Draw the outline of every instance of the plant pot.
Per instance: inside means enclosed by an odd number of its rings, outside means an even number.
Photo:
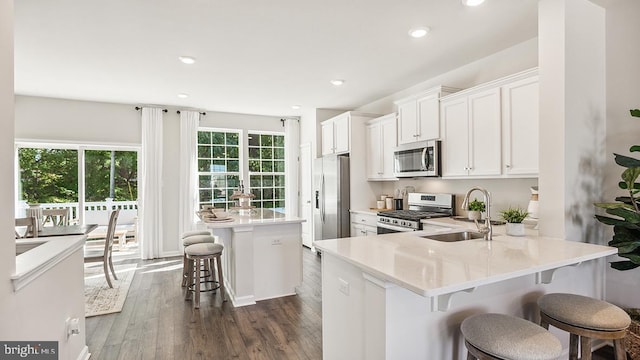
[[[507,223],[506,226],[506,234],[512,236],[524,236],[525,234],[524,224],[522,223]]]
[[[632,360],[640,360],[640,309],[626,309],[632,319],[632,321],[627,331],[626,337],[624,339],[624,343],[625,349],[630,356]]]
[[[468,219],[471,220],[480,220],[481,218],[481,212],[479,211],[468,211]]]

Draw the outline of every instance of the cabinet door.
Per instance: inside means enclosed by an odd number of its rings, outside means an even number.
[[[435,93],[418,99],[417,102],[418,119],[417,123],[418,129],[418,135],[417,140],[427,140],[440,138],[439,99],[438,93]]]
[[[469,95],[468,99],[469,113],[469,136],[470,140],[469,149],[469,175],[501,175],[501,117],[500,88],[495,88],[475,94]]]
[[[350,151],[350,114],[346,114],[334,119],[334,141],[335,153],[339,154],[342,153],[346,153]]]
[[[382,137],[381,128],[381,123],[374,123],[366,126],[366,142],[367,146],[366,157],[366,161],[367,175],[368,179],[375,180],[379,179],[383,173],[382,162],[382,145],[381,141]]]
[[[381,166],[381,177],[385,179],[396,179],[393,175],[394,169],[394,155],[393,153],[394,149],[397,145],[397,130],[395,117],[391,117],[380,122],[381,142],[380,156]]]
[[[461,98],[453,100],[441,102],[442,127],[443,134],[442,153],[443,176],[466,176],[468,173],[468,156],[469,152],[468,123],[468,113],[467,98]]]
[[[352,222],[352,233],[349,235],[352,237],[357,237],[366,236],[367,234],[366,230],[364,229],[367,227],[360,224],[353,224]]]
[[[415,100],[413,100],[398,104],[398,144],[403,144],[417,141],[417,105]]]
[[[322,140],[321,138],[322,144],[322,156],[334,153],[334,130],[333,121],[326,121],[321,124]]]
[[[366,236],[376,236],[377,234],[377,227],[366,226],[364,227],[365,235]]]
[[[504,159],[504,175],[538,175],[539,103],[539,95],[538,76],[522,80],[502,86],[503,133]]]

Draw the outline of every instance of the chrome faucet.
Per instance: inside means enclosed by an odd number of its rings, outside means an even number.
[[[490,216],[490,202],[491,198],[490,194],[486,189],[479,187],[472,187],[466,194],[463,201],[462,205],[462,209],[467,210],[470,196],[473,191],[479,191],[483,193],[486,210],[486,214],[485,221],[484,225],[480,225],[477,219],[473,219],[477,227],[478,231],[484,235],[484,239],[488,241],[492,240],[492,226]]]

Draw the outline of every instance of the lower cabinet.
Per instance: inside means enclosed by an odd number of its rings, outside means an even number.
[[[351,213],[351,237],[377,235],[377,215],[373,214],[357,213]]]

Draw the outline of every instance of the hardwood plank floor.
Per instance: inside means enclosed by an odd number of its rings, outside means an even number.
[[[185,301],[180,283],[182,272],[182,258],[159,259],[148,261],[133,259],[122,259],[119,263],[138,263],[138,269],[133,280],[122,312],[86,319],[87,342],[92,359],[304,359],[322,359],[320,257],[305,247],[303,253],[303,283],[297,290],[298,295],[262,301],[253,306],[233,308],[229,302],[223,303],[218,294],[202,293],[200,310],[193,310],[191,301]]]

